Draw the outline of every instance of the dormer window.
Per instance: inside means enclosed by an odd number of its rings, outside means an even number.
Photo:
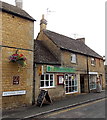
[[[76,63],[76,54],[71,54],[71,63]]]
[[[95,66],[96,63],[95,58],[91,58],[91,65],[94,66]]]

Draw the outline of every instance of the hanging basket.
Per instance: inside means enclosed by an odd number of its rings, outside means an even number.
[[[26,59],[26,57],[22,54],[16,54],[18,53],[11,55],[9,58],[10,62],[18,63],[18,64],[22,66],[22,67],[26,65],[26,61],[25,63]]]
[[[23,60],[17,60],[16,62],[22,66],[24,66],[24,62],[26,61]]]

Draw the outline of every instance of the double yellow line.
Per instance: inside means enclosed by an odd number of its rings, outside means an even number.
[[[91,105],[102,101],[106,100],[107,98],[103,98],[103,99],[98,100],[88,103],[84,104],[74,107],[69,108],[64,110],[57,111],[53,113],[47,114],[49,115],[44,116],[44,118],[48,118],[48,117],[52,116],[63,113],[69,111],[80,108],[82,107]]]

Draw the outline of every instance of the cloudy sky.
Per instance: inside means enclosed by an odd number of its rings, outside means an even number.
[[[40,27],[39,25],[42,14],[45,14],[45,18],[46,18],[48,22],[47,29],[53,31],[57,32],[70,37],[75,38],[81,37],[85,37],[86,41],[86,44],[102,56],[106,55],[105,54],[105,1],[107,0],[23,0],[23,9],[29,13],[32,17],[36,19],[35,26],[35,37],[34,35],[35,39],[40,29]],[[14,5],[15,5],[15,0],[1,0]]]

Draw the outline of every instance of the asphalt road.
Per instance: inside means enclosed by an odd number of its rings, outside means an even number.
[[[90,103],[84,104],[77,106],[66,109],[65,109],[58,111],[47,114],[43,116],[41,116],[38,118],[34,118],[31,120],[48,120],[47,117],[48,118],[52,118],[50,119],[48,119],[50,120],[53,118],[55,118],[55,120],[60,120],[57,118],[105,118],[105,99],[100,99],[102,100],[98,100]],[[107,99],[106,100],[107,102]]]

